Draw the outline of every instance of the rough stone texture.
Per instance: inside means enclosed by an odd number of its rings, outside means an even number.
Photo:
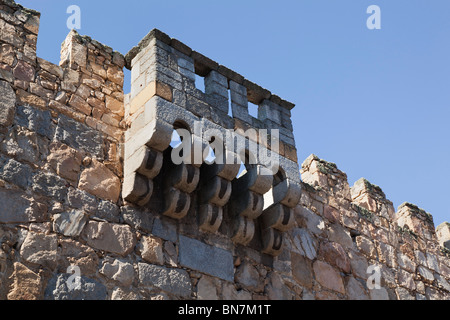
[[[82,276],[80,277],[80,281],[81,285],[79,289],[78,288],[70,290],[67,284],[71,275],[67,274],[57,274],[50,280],[45,291],[45,299],[48,300],[106,300],[107,296],[107,291],[106,287],[102,284],[92,279]]]
[[[28,262],[46,267],[52,269],[56,267],[57,259],[57,235],[47,235],[33,232],[29,232],[21,247],[20,253],[24,260]]]
[[[57,214],[53,216],[54,221],[53,222],[53,229],[57,232],[62,234],[68,237],[76,237],[80,235],[88,219],[87,215],[82,211],[75,210],[71,212],[66,212],[61,214]]]
[[[16,96],[14,91],[8,83],[4,81],[0,81],[0,95],[2,98],[0,102],[0,126],[7,127],[11,125],[13,121],[14,117],[15,107]]]
[[[101,266],[100,273],[113,280],[119,282],[125,286],[130,286],[133,282],[135,278],[135,272],[132,264],[123,260],[110,258],[106,258],[102,263],[102,268]]]
[[[24,265],[20,263],[16,262],[14,265],[14,271],[12,277],[14,280],[12,287],[7,297],[8,300],[42,300],[42,280],[40,276],[32,271]]]
[[[114,173],[101,163],[94,160],[92,166],[84,170],[81,174],[79,184],[79,188],[88,192],[102,199],[110,200],[114,202],[118,201],[120,194],[121,187],[120,180]]]
[[[181,236],[180,237],[180,246],[179,250],[180,264],[186,267],[229,281],[233,281],[234,277],[233,257],[232,257],[231,253],[219,248],[207,245],[197,240]]]
[[[133,250],[136,243],[136,238],[130,227],[128,226],[107,223],[103,222],[89,221],[82,234],[83,239],[92,247],[97,249],[119,254],[120,255],[125,255],[129,253]]]
[[[163,247],[163,243],[162,239],[154,237],[143,237],[142,238],[138,246],[138,250],[139,250],[143,259],[148,262],[152,264],[163,265],[164,263]]]
[[[199,281],[197,285],[197,299],[200,300],[218,300],[217,287],[213,278],[206,276],[202,276]]]
[[[316,279],[321,285],[331,290],[344,294],[345,292],[343,281],[338,271],[332,267],[328,264],[321,261],[316,261],[313,266],[314,271]]]
[[[46,206],[28,199],[26,195],[19,191],[0,189],[0,223],[8,224],[13,223],[42,222],[46,220],[47,216],[47,208]]]
[[[142,286],[153,286],[159,288],[172,295],[184,298],[189,298],[192,291],[192,285],[188,274],[185,270],[179,269],[170,269],[165,267],[152,265],[143,263],[138,263],[139,275],[139,280]]]

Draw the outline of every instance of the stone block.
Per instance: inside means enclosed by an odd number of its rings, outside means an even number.
[[[102,262],[99,272],[104,275],[109,279],[116,281],[120,283],[124,286],[130,286],[133,282],[135,278],[135,272],[132,264],[122,259],[115,259],[111,257],[106,257]]]
[[[320,261],[316,261],[313,266],[316,281],[324,287],[342,294],[345,294],[345,289],[343,281],[338,271],[325,262]]]
[[[56,235],[47,235],[39,233],[29,232],[22,245],[20,252],[21,257],[26,261],[30,263],[43,266],[52,269],[56,268],[57,260],[57,250],[58,244]]]
[[[51,115],[49,111],[44,111],[34,108],[27,106],[17,106],[16,122],[17,124],[28,129],[48,138],[48,139],[52,139],[54,135],[55,127],[52,121]]]
[[[113,202],[117,202],[119,198],[120,194],[121,186],[120,179],[110,170],[106,166],[99,162],[93,159],[92,165],[84,170],[81,174],[79,184],[80,189],[85,191],[102,199],[106,200],[110,200]]]
[[[88,220],[88,216],[82,211],[76,210],[72,211],[54,215],[53,218],[53,230],[68,237],[76,237],[80,235],[85,225]]]
[[[179,269],[171,269],[161,266],[157,266],[144,263],[138,263],[139,279],[141,285],[159,288],[168,293],[177,297],[183,298],[185,299],[190,298],[192,291],[192,285],[188,274],[185,270]]]
[[[163,245],[163,241],[162,239],[150,236],[144,236],[139,243],[137,248],[140,253],[141,257],[147,262],[158,265],[164,265]]]
[[[102,159],[104,154],[103,147],[103,142],[102,135],[98,132],[79,122],[69,118],[63,115],[60,115],[54,138],[58,141],[62,142],[68,145],[77,150],[82,150],[87,152],[95,156],[99,159]]]
[[[47,218],[47,207],[44,205],[29,199],[27,197],[24,193],[14,190],[0,189],[0,223],[8,224],[17,223],[44,222]]]
[[[42,300],[42,288],[43,282],[39,274],[34,272],[24,265],[18,262],[14,262],[14,269],[13,273],[11,277],[13,280],[12,286],[7,296],[8,300]]]
[[[89,221],[82,233],[82,237],[87,243],[91,247],[124,256],[128,254],[133,250],[136,243],[136,237],[129,226],[116,224],[112,224],[104,222]]]
[[[57,274],[49,281],[45,291],[45,300],[92,300],[96,301],[101,300],[107,300],[107,290],[105,286],[97,281],[86,277],[82,275],[80,278],[80,288],[76,288],[71,291],[68,287],[69,279],[71,275],[69,274]]]
[[[16,96],[14,91],[8,83],[4,81],[0,81],[0,95],[2,98],[0,101],[0,126],[7,127],[11,125],[13,121],[14,117],[15,110]]]
[[[179,238],[179,254],[180,264],[188,268],[202,272],[227,281],[233,281],[234,277],[234,270],[233,257],[231,252],[215,247],[206,244],[197,240],[185,237],[180,235]]]
[[[66,198],[67,192],[67,182],[58,176],[48,172],[39,172],[33,176],[32,181],[32,190],[47,197],[57,200],[61,202]]]
[[[4,164],[3,169],[0,164],[0,178],[13,184],[24,189],[28,187],[31,182],[32,173],[32,169],[28,165],[18,162],[13,159],[10,159]]]

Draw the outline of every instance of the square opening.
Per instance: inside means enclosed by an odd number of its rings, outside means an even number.
[[[195,75],[195,86],[196,88],[204,93],[205,93],[205,78],[196,74]]]
[[[249,100],[248,105],[248,107],[249,115],[257,119],[258,117],[258,112],[259,106],[253,103],[252,104]]]

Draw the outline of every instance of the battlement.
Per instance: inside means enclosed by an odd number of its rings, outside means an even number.
[[[432,216],[412,204],[400,205],[397,214],[381,188],[362,178],[350,188],[346,174],[335,165],[312,154],[299,168],[291,114],[293,105],[155,28],[125,56],[87,36],[71,31],[61,45],[61,62],[57,65],[35,56],[40,14],[8,0],[0,1],[0,299],[225,299],[286,299],[450,299],[450,226],[444,222],[435,232]],[[381,272],[381,289],[370,289],[367,282],[369,266],[377,266]],[[91,289],[70,290],[67,283],[72,269],[80,268],[82,287]],[[131,93],[123,94],[124,67],[131,69]],[[250,116],[248,103],[258,104],[258,117]],[[199,76],[204,82],[204,91],[197,89]]]

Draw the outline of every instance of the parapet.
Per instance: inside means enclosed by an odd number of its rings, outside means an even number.
[[[155,209],[162,214],[177,220],[185,218],[191,207],[198,206],[200,231],[214,233],[220,229],[224,220],[229,220],[230,236],[236,243],[247,245],[253,240],[255,233],[262,233],[262,251],[275,255],[281,253],[282,233],[290,229],[293,223],[293,208],[297,205],[301,191],[290,110],[295,106],[270,93],[236,73],[193,50],[155,28],[141,42],[126,55],[125,60],[132,73],[132,87],[125,106],[125,121],[130,125],[125,137],[125,177],[123,191],[123,199],[141,207],[153,202],[152,197],[163,199],[161,208]],[[173,165],[174,148],[170,145],[174,131],[185,130],[190,137],[182,137],[189,142],[179,165]],[[251,117],[248,110],[249,101],[259,105],[258,118]],[[204,79],[205,93],[196,88],[196,75]],[[206,164],[207,150],[214,150],[215,164]],[[191,203],[194,193],[198,194],[198,205]],[[246,167],[245,172],[238,177],[241,163]],[[161,185],[158,190],[154,184]]]

